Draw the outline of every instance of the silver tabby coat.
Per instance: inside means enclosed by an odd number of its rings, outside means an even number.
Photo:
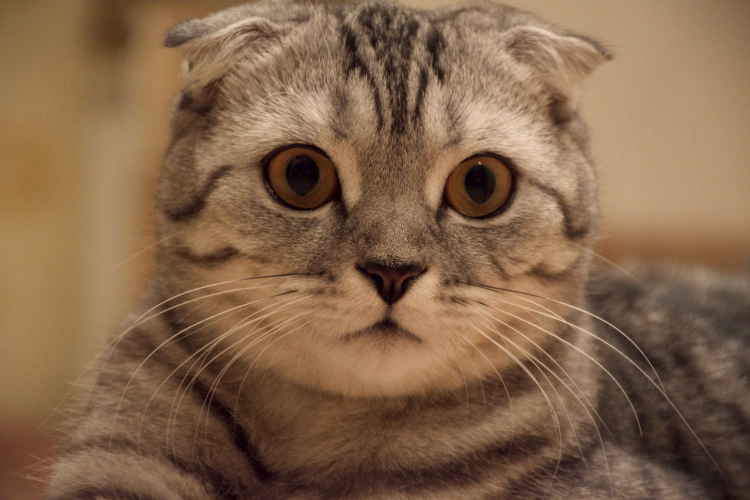
[[[644,498],[653,499],[750,498],[750,287],[747,281],[696,273],[637,271],[638,279],[590,273],[590,247],[596,223],[596,182],[576,101],[581,81],[610,55],[597,43],[546,24],[529,14],[487,2],[423,11],[380,2],[334,5],[265,0],[180,25],[167,34],[166,45],[180,50],[185,59],[182,89],[172,117],[173,138],[164,161],[159,192],[160,247],[157,270],[141,310],[105,351],[96,381],[70,431],[69,442],[54,468],[50,499],[534,499]]]

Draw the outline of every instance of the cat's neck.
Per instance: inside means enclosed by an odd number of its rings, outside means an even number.
[[[557,451],[577,446],[576,439],[582,427],[590,425],[592,418],[586,406],[594,404],[594,379],[587,364],[564,352],[558,355],[557,365],[545,360],[550,370],[542,369],[533,361],[506,371],[493,378],[474,382],[450,391],[393,398],[353,398],[328,393],[287,381],[282,375],[270,372],[242,373],[242,389],[233,389],[238,421],[245,426],[271,466],[284,464],[286,468],[303,468],[308,464],[326,460],[373,468],[404,466],[417,457],[426,463],[439,462],[457,450],[474,448],[478,438],[497,450],[514,446],[549,446]],[[586,343],[575,340],[582,350],[587,350]]]

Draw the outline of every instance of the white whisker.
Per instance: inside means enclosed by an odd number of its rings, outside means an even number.
[[[622,355],[626,361],[636,368],[646,379],[664,398],[685,425],[714,465],[725,481],[726,477],[716,461],[695,431],[667,394],[662,382],[658,377],[658,374],[648,358],[631,338],[614,325],[602,318],[581,308],[553,299],[525,292],[473,284],[467,283],[463,283],[468,285],[493,291],[498,291],[531,296],[542,299],[551,301],[576,310],[596,319],[613,328],[637,348],[656,375],[659,385],[636,363],[618,350],[611,346],[616,351]],[[610,377],[617,385],[621,391],[625,392],[617,380],[610,373]],[[628,396],[628,400],[637,418],[637,414]],[[595,363],[604,369],[598,361],[590,358]],[[575,328],[581,330],[581,328],[564,321]],[[544,307],[532,301],[530,301],[538,306]],[[594,334],[590,334],[596,338]],[[561,341],[565,342],[562,338]]]
[[[588,398],[572,377],[550,354],[530,338],[519,330],[491,315],[485,312],[479,311],[480,313],[512,330],[535,346],[538,350],[545,354],[563,373],[578,391],[577,393],[559,376],[544,363],[529,352],[516,343],[509,339],[506,340],[512,344],[531,359],[535,360],[564,386],[578,402],[587,413],[599,438],[603,454],[604,461],[608,472],[611,494],[613,491],[612,482],[609,465],[603,440],[596,421],[592,415],[592,411],[607,430],[609,433],[609,429]],[[588,465],[574,426],[565,406],[561,401],[563,407],[566,412],[584,464],[588,469]],[[496,308],[492,308],[504,314],[506,312]],[[584,402],[581,397],[586,401]]]
[[[559,458],[561,461],[562,453],[562,429],[553,405],[546,392],[536,378],[531,372],[516,356],[511,353],[509,349],[501,345],[486,333],[469,322],[469,326],[473,328],[481,335],[494,344],[506,354],[530,377],[540,390],[547,404],[554,422],[558,437],[559,443]],[[502,339],[503,337],[501,333],[497,332]]]
[[[515,294],[520,299],[534,304],[547,310],[547,308],[522,296],[525,295],[553,302],[580,312],[601,322],[612,328],[625,338],[633,347],[637,349],[652,370],[662,389],[665,388],[655,368],[647,356],[637,344],[626,334],[620,329],[606,320],[586,310],[570,304],[554,299],[526,292],[515,290],[490,287],[483,285],[472,285],[482,288]],[[577,326],[570,324],[574,327],[594,337],[603,342],[603,340],[591,333]],[[619,351],[617,351],[634,364],[635,363]],[[561,320],[567,322],[558,315],[554,315]],[[644,373],[645,376],[651,380],[650,376]],[[610,345],[611,349],[616,349]]]
[[[470,412],[470,401],[468,383],[464,372],[461,366],[461,363],[458,352],[455,342],[453,342],[453,349],[456,359],[457,366],[458,366],[462,376],[464,382],[466,399],[467,414],[471,413]]]
[[[258,323],[278,311],[302,299],[297,297],[291,297],[283,301],[279,301],[253,312],[252,314],[239,321],[227,331],[213,339],[195,353],[192,354],[188,359],[203,351],[200,356],[196,359],[188,370],[180,384],[175,395],[176,405],[174,399],[168,423],[172,415],[176,415],[184,397],[190,390],[193,384],[197,379],[201,372],[222,355],[226,352],[242,342],[250,335],[256,332],[257,330],[252,331],[243,337],[231,344],[210,360],[206,362],[200,360],[206,360],[215,347],[219,345],[223,340],[241,329],[254,323]],[[192,380],[186,384],[185,388],[180,395],[180,389],[185,382],[186,378],[192,374]],[[277,307],[262,316],[256,317],[256,316],[266,310],[273,307]],[[197,372],[193,373],[194,366],[199,362],[201,363]],[[179,400],[176,399],[179,393]]]
[[[566,415],[583,460],[586,463],[582,448],[575,429],[575,426],[566,406],[556,387],[542,369],[543,368],[550,372],[554,376],[576,397],[576,395],[558,375],[532,354],[518,345],[509,338],[501,333],[494,324],[485,318],[485,323],[499,336],[505,341],[506,345],[511,344],[518,350],[525,355],[528,360],[537,367],[555,394]],[[562,457],[562,426],[559,430],[560,448],[560,452],[548,491],[551,487],[557,474]],[[516,329],[493,317],[489,317],[520,334]],[[585,405],[581,402],[579,397],[579,401],[586,410]]]

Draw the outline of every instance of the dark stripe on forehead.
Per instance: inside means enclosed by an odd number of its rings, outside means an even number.
[[[440,83],[443,83],[445,76],[445,72],[440,63],[440,56],[444,47],[444,39],[442,35],[435,26],[431,26],[427,35],[426,45],[430,56],[430,67]],[[413,121],[416,125],[421,115],[421,110],[424,97],[429,81],[428,69],[423,66],[420,70],[419,85],[417,91],[414,108]]]
[[[361,76],[366,79],[373,92],[375,111],[379,130],[383,129],[384,119],[381,102],[381,97],[373,75],[359,56],[357,50],[357,38],[351,30],[349,25],[343,24],[341,27],[341,32],[344,39],[344,46],[346,50],[346,63],[345,71],[348,75],[357,73]]]
[[[444,37],[441,33],[435,26],[431,26],[428,34],[426,43],[430,56],[430,65],[438,79],[442,84],[445,76],[445,72],[440,63],[441,55],[444,49],[445,43]]]
[[[421,115],[421,108],[428,83],[430,70],[442,84],[446,72],[439,62],[444,46],[444,37],[434,26],[430,26],[424,38],[427,61],[416,60],[417,40],[424,22],[416,15],[402,8],[389,5],[366,5],[356,11],[340,26],[346,52],[345,71],[349,74],[358,73],[368,81],[374,96],[378,126],[382,130],[385,121],[384,108],[390,108],[390,133],[403,134],[409,122],[416,123]],[[411,79],[417,80],[414,109],[409,109],[410,90],[413,86]],[[378,87],[376,76],[382,74],[382,88]],[[383,94],[383,90],[387,91],[387,103]]]

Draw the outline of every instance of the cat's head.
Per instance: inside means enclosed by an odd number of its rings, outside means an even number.
[[[487,2],[425,12],[377,2],[339,6],[269,1],[235,8],[178,26],[168,34],[165,45],[178,48],[185,57],[182,91],[175,104],[172,142],[165,159],[159,192],[162,245],[159,280],[169,296],[200,288],[176,301],[193,300],[182,315],[204,344],[221,337],[209,352],[318,388],[351,395],[409,394],[464,385],[466,380],[487,376],[547,345],[563,323],[553,316],[569,314],[551,299],[577,304],[588,269],[587,249],[596,220],[595,177],[587,152],[585,128],[575,110],[580,81],[609,56],[598,44],[546,25],[531,15]]]

